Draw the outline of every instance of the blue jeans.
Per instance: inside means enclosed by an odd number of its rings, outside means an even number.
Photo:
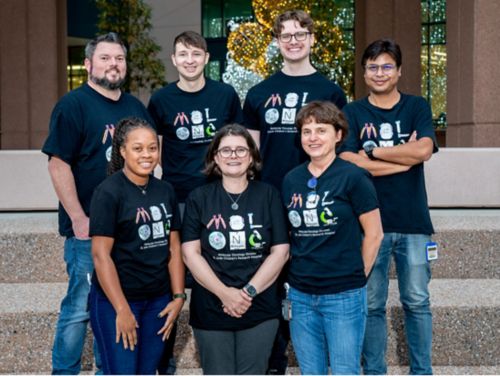
[[[292,306],[292,318],[290,322],[290,330],[292,342],[299,365],[301,374],[328,374],[328,365],[330,360],[331,374],[359,374],[362,344],[365,329],[367,308],[365,287],[334,294],[322,295],[314,295],[301,292],[290,287],[289,296]]]
[[[59,316],[57,324],[54,343],[52,353],[52,374],[79,374],[81,366],[81,360],[89,319],[89,315],[87,307],[91,276],[93,272],[93,264],[91,252],[91,240],[79,240],[74,237],[66,239],[64,246],[64,258],[69,278],[67,293],[61,303]],[[100,369],[100,360],[94,340],[94,352],[96,363],[96,367]]]
[[[431,277],[430,263],[426,260],[425,244],[430,241],[430,235],[416,234],[385,233],[376,261],[368,281],[368,318],[363,350],[363,368],[365,374],[387,374],[387,367],[385,359],[387,343],[386,303],[388,295],[389,278],[388,273],[392,255],[395,261],[401,302],[404,310],[406,336],[409,350],[410,366],[410,374],[432,374],[431,356],[432,334],[432,316],[431,312],[428,287]]]
[[[151,375],[155,374],[164,349],[164,343],[161,335],[157,334],[164,324],[167,318],[159,318],[158,314],[164,309],[171,300],[171,294],[166,294],[156,298],[134,301],[127,301],[138,324],[137,333],[137,344],[134,350],[124,349],[122,340],[116,344],[116,312],[107,297],[92,286],[90,294],[90,317],[91,323],[101,356],[104,374]]]

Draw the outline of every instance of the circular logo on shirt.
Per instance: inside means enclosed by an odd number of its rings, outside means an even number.
[[[139,237],[144,241],[148,239],[151,235],[151,230],[149,226],[150,225],[145,224],[141,226],[140,226],[138,230]]]
[[[212,137],[215,135],[216,131],[216,129],[215,127],[211,122],[205,129],[207,136]]]
[[[387,140],[392,139],[393,137],[393,128],[391,124],[389,123],[384,123],[380,125],[380,135],[382,139]]]
[[[238,215],[234,215],[230,217],[229,224],[232,230],[242,230],[244,227],[244,218]]]
[[[181,127],[177,129],[176,132],[177,137],[181,140],[185,140],[190,136],[188,128],[184,127]]]
[[[209,243],[214,249],[219,250],[223,249],[224,248],[226,244],[226,240],[223,234],[224,233],[222,233],[218,231],[215,231],[209,234]]]
[[[298,94],[294,93],[288,93],[285,98],[285,105],[288,107],[296,107],[296,106],[298,103],[299,98]]]
[[[276,123],[279,119],[279,112],[277,109],[273,108],[269,109],[268,109],[265,114],[265,119],[266,123],[271,124],[272,124]]]
[[[150,210],[153,220],[158,221],[162,218],[162,214],[160,208],[156,206],[152,206],[151,205]]]
[[[293,227],[297,228],[301,226],[301,222],[302,222],[300,214],[297,211],[293,210],[289,212],[288,215],[289,220]]]
[[[364,142],[362,146],[364,147],[362,148],[365,148],[370,145],[373,145],[374,147],[378,147],[377,143],[371,140],[367,140],[369,141]]]
[[[106,159],[109,163],[111,160],[112,150],[112,146],[109,146],[106,151],[105,154]]]
[[[196,110],[191,112],[191,120],[193,124],[201,124],[203,120],[203,116],[201,112]]]

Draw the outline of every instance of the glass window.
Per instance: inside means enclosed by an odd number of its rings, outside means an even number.
[[[67,68],[68,90],[69,91],[79,87],[87,80],[87,72],[83,64],[84,60],[85,52],[84,53],[85,46],[68,46],[68,63]]]
[[[422,48],[421,56],[422,78],[422,95],[430,102],[432,109],[434,126],[438,129],[446,129],[446,94],[447,90],[446,79],[446,66],[447,62],[446,41],[446,0],[421,0],[422,14]]]

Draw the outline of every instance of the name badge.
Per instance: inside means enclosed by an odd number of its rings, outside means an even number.
[[[433,242],[428,242],[426,245],[426,257],[427,261],[437,260],[438,258],[438,248],[437,243]]]

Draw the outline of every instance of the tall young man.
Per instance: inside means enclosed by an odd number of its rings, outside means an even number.
[[[295,117],[301,107],[313,100],[327,100],[332,102],[341,109],[346,103],[345,95],[341,88],[318,72],[311,63],[310,58],[311,49],[315,43],[314,26],[312,18],[305,12],[301,10],[285,11],[276,18],[273,29],[284,63],[282,69],[278,72],[249,90],[243,108],[246,126],[260,147],[263,164],[261,179],[274,185],[279,189],[286,173],[305,159],[305,155],[301,152],[300,142],[295,124]]]
[[[240,100],[234,89],[229,85],[211,80],[204,75],[204,69],[209,60],[209,55],[206,41],[198,32],[186,31],[174,38],[172,61],[178,72],[179,79],[154,93],[148,106],[148,110],[158,126],[158,132],[162,137],[162,179],[170,182],[174,186],[182,217],[184,210],[184,202],[191,190],[206,183],[206,178],[202,172],[204,168],[204,160],[208,145],[219,128],[230,123],[241,123],[243,119]],[[159,374],[174,374],[176,368],[173,353],[176,331],[175,327],[166,345],[164,355],[158,369]],[[190,273],[188,271],[186,283],[188,287],[192,284]]]
[[[344,110],[349,122],[350,129],[348,138],[340,149],[341,157],[354,163],[372,173],[379,200],[384,236],[374,267],[368,281],[368,317],[363,352],[363,366],[365,374],[387,374],[385,357],[387,337],[386,316],[386,304],[388,292],[388,271],[392,256],[395,260],[401,301],[405,315],[405,326],[410,359],[410,374],[431,374],[432,317],[430,308],[428,284],[432,275],[427,255],[433,229],[428,208],[424,176],[424,163],[438,150],[433,127],[430,107],[423,98],[402,93],[398,89],[398,81],[401,75],[402,54],[399,46],[390,39],[376,40],[366,48],[362,58],[365,80],[370,95],[346,106]]]
[[[170,182],[175,188],[178,201],[182,204],[191,190],[198,186],[207,183],[202,171],[204,166],[204,159],[207,147],[218,129],[226,124],[235,122],[242,123],[241,103],[234,89],[229,85],[214,81],[204,76],[204,69],[209,60],[209,55],[205,39],[197,33],[192,31],[187,31],[178,35],[174,41],[172,61],[178,72],[179,79],[154,93],[148,106],[148,110],[157,124],[159,133],[162,137],[162,162],[163,174],[162,179]]]
[[[121,119],[128,116],[135,116],[149,120],[150,118],[144,105],[136,98],[119,90],[126,76],[126,48],[116,33],[109,33],[98,37],[87,44],[85,51],[85,67],[88,73],[88,81],[79,88],[72,91],[59,100],[51,115],[49,135],[42,149],[49,157],[49,171],[59,202],[59,233],[65,237],[64,254],[69,280],[67,293],[61,304],[52,354],[53,374],[79,374],[81,366],[81,359],[89,315],[87,308],[87,299],[90,288],[90,280],[93,270],[93,265],[89,235],[89,217],[90,201],[94,190],[106,176],[107,164],[111,155],[111,145],[115,124]],[[95,363],[99,366],[98,356]]]
[[[341,88],[318,72],[310,62],[310,53],[315,41],[313,21],[309,14],[301,10],[291,10],[278,15],[274,24],[273,29],[284,63],[280,71],[250,89],[246,97],[243,109],[246,126],[259,146],[263,162],[261,180],[272,184],[281,190],[282,181],[287,172],[307,159],[302,149],[295,122],[296,115],[302,106],[313,100],[329,100],[341,109],[346,103],[346,97]],[[269,373],[285,374],[288,361],[285,353],[289,338],[288,325],[285,321],[281,321],[277,336],[269,364]],[[285,280],[285,271],[280,279]]]

